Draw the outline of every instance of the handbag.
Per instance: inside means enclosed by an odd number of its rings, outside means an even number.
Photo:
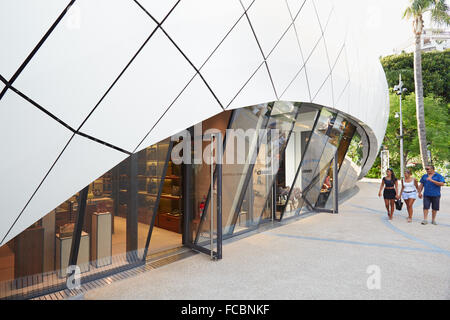
[[[73,223],[68,223],[59,227],[60,238],[61,237],[70,237],[73,235],[75,224]]]
[[[148,176],[154,177],[157,176],[157,166],[155,164],[151,164],[148,168],[148,170],[146,174]]]
[[[148,183],[147,188],[147,192],[151,194],[157,194],[158,192],[158,186],[155,179],[153,179]]]
[[[403,201],[402,203],[401,199],[397,199],[396,201],[395,199],[395,206],[397,210],[401,211],[403,205]]]
[[[145,201],[145,206],[149,209],[153,209],[155,205],[155,199],[151,197],[147,197]]]
[[[180,187],[178,186],[172,186],[172,195],[174,196],[178,196],[182,195],[180,193]]]

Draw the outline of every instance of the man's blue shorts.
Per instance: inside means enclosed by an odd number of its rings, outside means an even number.
[[[426,210],[430,209],[430,204],[432,208],[432,210],[438,211],[439,209],[440,200],[440,196],[424,196],[423,199],[423,209],[427,209]]]

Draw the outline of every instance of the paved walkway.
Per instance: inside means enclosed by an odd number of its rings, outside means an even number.
[[[86,293],[85,299],[375,299],[450,299],[450,188],[444,188],[437,226],[420,224],[422,218],[421,199],[416,202],[413,223],[406,223],[406,208],[399,214],[397,210],[392,221],[388,221],[382,200],[377,197],[378,184],[369,182],[359,182],[359,194],[342,204],[338,215],[322,213],[224,245],[224,259],[218,262],[211,262],[207,256],[199,254],[152,271]],[[381,289],[368,289],[368,279],[376,276],[379,270],[380,282],[369,281],[374,287],[378,282]]]

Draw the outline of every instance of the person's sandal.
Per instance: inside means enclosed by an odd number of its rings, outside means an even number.
[[[423,225],[424,225],[428,224],[427,220],[424,220],[420,223]]]
[[[411,217],[410,219],[409,217],[407,220],[408,223],[411,223],[412,221]]]
[[[430,222],[434,225],[436,225],[438,224],[434,221]]]

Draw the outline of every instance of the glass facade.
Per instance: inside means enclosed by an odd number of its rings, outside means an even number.
[[[215,171],[215,165],[211,158],[217,157],[217,142],[223,146],[227,128],[233,112],[228,111],[204,121],[199,125],[195,126],[191,132],[194,138],[191,143],[191,152],[190,163],[191,181],[186,185],[191,194],[191,209],[190,222],[188,226],[190,234],[186,241],[202,245],[209,242],[211,222],[209,202],[211,195],[211,162],[213,166],[212,170]],[[218,132],[221,134],[221,141],[217,141],[212,143],[210,138],[204,138],[209,134]],[[213,203],[217,203],[217,194],[213,191]],[[228,189],[224,196],[226,200],[229,195]],[[217,178],[213,182],[217,184]],[[210,153],[212,147],[213,154]],[[216,185],[213,190],[217,190]],[[198,142],[199,146],[195,145]],[[204,149],[204,154],[201,153]]]
[[[308,209],[304,207],[303,191],[307,186],[309,173],[314,162],[311,160],[311,156],[314,156],[315,149],[311,146],[312,153],[306,154],[307,148],[312,137],[313,128],[320,111],[319,109],[308,106],[302,106],[298,115],[286,152],[285,160],[286,168],[286,183],[290,188],[278,192],[281,204],[276,210],[277,218],[281,218],[281,213],[285,219],[298,214]]]
[[[234,228],[234,232],[238,232],[258,226],[261,219],[271,219],[271,210],[274,200],[271,196],[276,178],[282,168],[282,158],[299,109],[300,104],[296,104],[287,102],[276,102],[273,106],[267,125],[267,129],[262,137],[255,163],[251,172],[249,182],[245,191],[245,195],[241,205]]]
[[[248,202],[251,200],[245,198],[245,192],[250,181],[250,175],[252,172],[258,155],[258,151],[262,142],[266,138],[264,130],[267,128],[271,110],[274,104],[257,105],[250,108],[239,109],[231,126],[230,134],[226,136],[226,142],[224,154],[223,177],[223,223],[224,234],[232,234],[236,223],[242,225],[246,223],[241,221],[251,221],[254,215],[250,210]],[[246,203],[242,206],[244,199]]]
[[[277,221],[333,207],[332,194],[336,183],[334,175],[338,171],[338,191],[342,193],[352,187],[358,178],[367,156],[368,137],[360,126],[343,115],[313,104],[277,101],[224,112],[132,155],[87,186],[87,200],[83,198],[81,191],[66,201],[0,248],[0,297],[30,297],[65,286],[69,261],[75,261],[85,281],[144,263],[148,260],[184,245],[192,248],[196,245],[208,249],[212,234],[216,239],[220,234],[215,221],[211,224],[210,203],[222,203],[222,233],[224,238],[255,229],[269,221]],[[224,150],[220,177],[214,162],[220,149]],[[221,133],[221,140],[212,145],[208,133]],[[217,196],[219,181],[222,187],[222,197]],[[73,247],[78,248],[78,256],[74,257]],[[337,171],[332,169],[335,162]],[[76,226],[82,223],[81,229]]]

